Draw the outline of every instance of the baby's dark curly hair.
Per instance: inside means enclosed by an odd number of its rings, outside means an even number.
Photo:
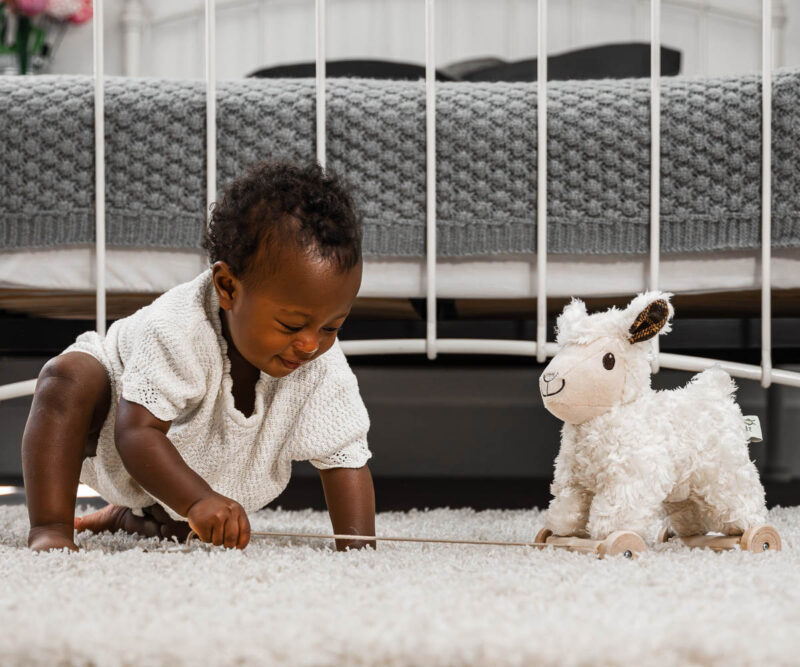
[[[211,220],[202,245],[208,251],[210,262],[225,261],[238,279],[257,281],[276,272],[280,252],[290,246],[313,256],[333,262],[339,271],[347,272],[361,262],[361,220],[349,188],[338,176],[316,164],[300,166],[282,162],[263,162],[253,166],[226,187],[222,199],[213,205]]]

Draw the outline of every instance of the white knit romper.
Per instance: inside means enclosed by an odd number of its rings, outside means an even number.
[[[188,465],[216,491],[239,502],[248,513],[261,508],[279,495],[289,482],[292,460],[308,460],[319,469],[338,467],[359,468],[371,457],[367,442],[369,419],[354,376],[337,341],[329,351],[280,379],[262,372],[255,386],[255,408],[248,418],[234,406],[226,339],[222,336],[218,300],[209,269],[190,282],[175,287],[135,313],[110,325],[104,340],[95,331],[82,334],[64,352],[80,351],[92,355],[107,369],[112,393],[111,407],[100,433],[96,455],[84,461],[80,480],[98,491],[107,502],[133,508],[136,512],[159,501],[146,492],[127,472],[114,445],[114,426],[119,398],[142,405],[159,419],[172,422],[167,436]],[[181,518],[172,509],[161,503],[173,518]]]

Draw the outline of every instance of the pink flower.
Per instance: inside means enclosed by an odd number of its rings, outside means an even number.
[[[14,0],[12,7],[16,7],[17,11],[22,14],[29,16],[34,16],[44,11],[48,4],[48,0]]]
[[[93,9],[92,0],[80,0],[81,4],[80,8],[68,18],[70,22],[76,24],[81,24],[90,20],[93,15]]]
[[[82,0],[49,0],[46,10],[47,14],[59,20],[66,20],[80,10],[82,5]]]

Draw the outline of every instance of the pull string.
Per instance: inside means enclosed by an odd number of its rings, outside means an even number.
[[[327,539],[361,541],[384,541],[418,543],[457,544],[495,546],[508,546],[542,548],[546,547],[569,548],[565,545],[557,545],[541,543],[517,542],[503,542],[480,540],[468,540],[437,538],[400,537],[371,536],[344,534],[289,533],[277,532],[252,531],[250,536],[272,538],[282,537],[308,539]],[[192,530],[186,541],[187,546],[199,536]]]

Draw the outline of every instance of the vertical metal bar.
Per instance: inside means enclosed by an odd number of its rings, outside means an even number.
[[[142,54],[143,33],[146,17],[140,0],[127,0],[124,4],[120,20],[122,30],[123,52],[123,75],[127,77],[140,77]]]
[[[710,53],[708,45],[708,38],[710,17],[708,4],[704,4],[699,16],[698,41],[698,48],[700,68],[700,74],[707,77],[710,67]]]
[[[426,354],[428,359],[433,360],[437,355],[436,343],[437,333],[436,264],[437,253],[436,236],[436,170],[435,87],[435,49],[434,26],[434,0],[426,0],[426,19],[425,23],[426,43],[426,189],[427,196],[426,234],[426,264],[427,288],[426,311],[427,319],[426,342]]]
[[[217,197],[216,168],[216,89],[215,54],[215,0],[206,0],[205,7],[205,51],[206,61],[205,65],[206,87],[206,129],[207,151],[207,206],[206,210],[207,220],[210,221],[210,207]]]
[[[785,4],[782,0],[778,0],[772,9],[772,25],[771,36],[773,45],[772,52],[772,68],[779,69],[785,65],[785,29],[787,21],[786,8]]]
[[[762,292],[761,315],[761,335],[762,339],[761,362],[762,375],[761,380],[762,387],[766,388],[770,386],[772,380],[771,337],[771,149],[772,135],[771,131],[772,117],[772,0],[762,0],[762,154]]]
[[[517,32],[516,28],[518,21],[517,17],[518,13],[517,0],[506,0],[505,15],[505,23],[506,41],[507,47],[506,56],[513,60],[517,58]]]
[[[538,0],[537,89],[537,336],[536,355],[538,364],[546,362],[547,312],[547,293],[546,289],[547,271],[547,0]]]
[[[267,51],[267,39],[264,28],[266,23],[267,7],[264,2],[259,2],[257,6],[257,10],[258,31],[257,29],[258,39],[257,49],[258,55],[258,62],[260,66],[266,66],[268,60]]]
[[[106,332],[106,250],[105,227],[105,185],[104,134],[104,59],[103,36],[103,1],[95,3],[93,19],[93,57],[94,79],[95,183],[96,257],[96,331],[103,337]]]
[[[651,140],[650,191],[650,246],[649,289],[654,291],[659,289],[660,252],[660,159],[661,137],[660,112],[660,72],[661,68],[660,47],[660,0],[651,0],[651,15],[650,84],[651,102],[650,106]],[[651,369],[654,374],[659,371],[659,341],[657,335],[652,342],[654,356],[651,362]]]
[[[317,162],[324,169],[326,165],[326,47],[325,38],[326,34],[325,0],[316,0],[316,19],[315,23],[316,45],[316,141]]]

